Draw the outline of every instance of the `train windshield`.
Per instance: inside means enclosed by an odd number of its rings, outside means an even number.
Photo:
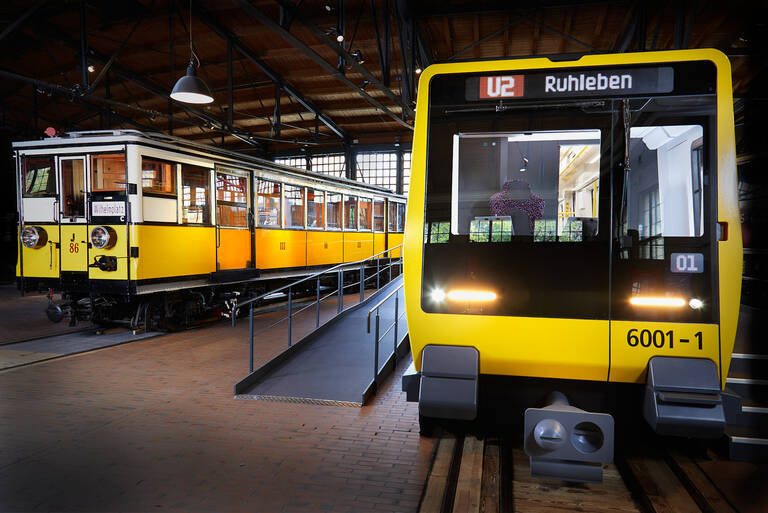
[[[469,241],[477,243],[511,241],[513,237],[533,237],[533,242],[580,242],[597,236],[598,222],[600,152],[600,130],[564,130],[509,133],[457,133],[453,137],[451,233],[457,235],[469,235]]]
[[[716,119],[715,72],[710,62],[692,62],[610,69],[505,72],[498,75],[472,73],[438,75],[430,80],[423,239],[422,308],[427,312],[567,318],[710,322],[716,315],[712,275],[715,208]],[[628,299],[638,296],[695,298],[704,307],[666,310],[636,308]],[[464,300],[467,291],[478,294],[480,299]]]

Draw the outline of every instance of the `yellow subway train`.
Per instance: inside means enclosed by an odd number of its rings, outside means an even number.
[[[230,297],[264,291],[268,280],[290,279],[323,267],[366,259],[402,243],[406,199],[380,187],[283,166],[271,162],[160,134],[122,130],[72,133],[41,140],[13,143],[17,166],[17,199],[20,216],[17,275],[19,289],[61,291],[63,301],[50,303],[47,314],[51,320],[90,320],[99,324],[124,320],[179,324],[211,313]]]
[[[413,366],[402,381],[409,400],[418,401],[423,430],[446,419],[471,420],[518,403],[525,409],[523,434],[534,475],[599,481],[599,466],[613,458],[614,420],[607,399],[642,414],[657,434],[713,438],[722,435],[730,402],[724,387],[736,334],[742,269],[742,248],[738,207],[731,72],[727,56],[709,49],[437,64],[426,69],[420,77],[405,242],[404,282]],[[497,403],[483,405],[479,398],[496,391]]]

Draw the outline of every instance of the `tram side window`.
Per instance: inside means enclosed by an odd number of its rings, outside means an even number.
[[[237,227],[245,227],[248,225],[247,218],[247,177],[232,175],[217,172],[216,179],[217,213],[219,225]]]
[[[470,242],[508,242],[518,237],[532,237],[533,242],[580,242],[593,239],[597,235],[601,130],[581,130],[545,131],[518,133],[462,133],[454,135],[453,188],[451,210],[451,232],[458,235],[469,235]]]
[[[388,208],[388,232],[397,232],[397,203],[390,202]]]
[[[307,226],[310,228],[318,228],[322,229],[324,226],[324,209],[323,211],[325,192],[307,188]]]
[[[175,197],[177,192],[176,187],[176,165],[171,163],[159,160],[142,157],[141,162],[142,184],[142,190],[143,194],[148,196],[157,195],[165,197]]]
[[[624,203],[622,207],[625,242],[638,246],[638,257],[643,259],[660,260],[665,258],[664,237],[698,237],[703,235],[704,227],[702,223],[703,203],[703,128],[699,125],[671,125],[667,126],[635,126],[630,129],[629,159],[630,165],[625,184]]]
[[[280,188],[281,184],[265,180],[258,180],[257,185],[257,190],[258,194],[257,199],[258,226],[280,227],[281,192]]]
[[[191,165],[183,164],[181,170],[182,200],[182,223],[187,224],[210,224],[209,191],[210,186],[209,179],[209,170],[205,168]]]
[[[359,230],[370,230],[371,228],[372,213],[371,208],[371,200],[361,198],[359,202]]]
[[[374,230],[378,232],[383,232],[385,229],[385,204],[384,200],[374,200],[373,207],[373,222]]]
[[[24,186],[23,197],[27,198],[53,196],[56,194],[55,184],[54,157],[50,156],[44,157],[24,157],[22,169]]]
[[[91,155],[91,189],[93,192],[106,191],[122,191],[126,190],[126,179],[125,154],[101,154],[101,155]]]
[[[327,193],[327,228],[332,229],[341,229],[342,225],[342,194]]]
[[[397,210],[397,232],[404,232],[405,214],[405,209],[406,205],[402,203],[398,203]]]
[[[298,228],[304,228],[304,188],[290,185],[285,185],[285,227]]]
[[[344,195],[344,225],[345,229],[352,230],[357,230],[357,197],[353,196],[348,196]]]

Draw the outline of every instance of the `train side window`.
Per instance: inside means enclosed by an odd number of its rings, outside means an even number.
[[[353,196],[344,195],[344,228],[350,230],[357,230],[357,197]]]
[[[122,191],[126,190],[126,181],[125,154],[101,154],[101,155],[91,155],[91,190],[95,192],[102,191]]]
[[[371,230],[372,211],[371,210],[371,200],[361,198],[359,202],[359,230]]]
[[[248,225],[247,218],[247,177],[217,173],[216,179],[217,213],[217,223],[222,226],[245,227]]]
[[[284,226],[292,228],[304,228],[304,188],[285,184],[285,222]]]
[[[324,227],[324,204],[325,192],[309,188],[307,190],[307,227],[321,229]]]
[[[397,231],[400,232],[405,231],[405,203],[397,203]]]
[[[397,232],[397,203],[393,202],[390,202],[388,208],[388,232]]]
[[[257,183],[257,202],[258,226],[280,227],[281,191],[281,184],[274,182],[259,179]]]
[[[55,186],[54,157],[46,156],[44,157],[24,157],[22,168],[24,186],[23,197],[27,198],[53,196],[56,194]]]
[[[209,170],[204,167],[182,164],[181,174],[182,186],[182,223],[187,224],[210,224],[209,194],[210,183],[209,178]]]
[[[342,228],[342,194],[327,193],[327,228],[337,230]]]
[[[374,230],[378,232],[384,232],[385,228],[385,200],[375,199],[373,203],[373,222]]]
[[[141,162],[142,190],[143,195],[157,195],[165,197],[175,197],[177,193],[176,182],[176,165],[169,162],[142,157]]]

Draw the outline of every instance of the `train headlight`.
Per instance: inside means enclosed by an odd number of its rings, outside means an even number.
[[[44,246],[47,242],[47,233],[43,228],[34,226],[25,226],[21,232],[21,240],[24,247],[32,249],[36,249]]]
[[[99,249],[110,249],[117,243],[117,236],[114,230],[108,227],[102,226],[97,226],[91,230],[90,239],[94,248]]]
[[[691,308],[697,310],[702,308],[703,306],[703,302],[701,299],[695,298],[691,298],[688,303],[690,307]]]
[[[446,296],[444,290],[438,288],[433,290],[432,291],[430,295],[432,300],[433,301],[437,303],[441,303],[445,300]]]

